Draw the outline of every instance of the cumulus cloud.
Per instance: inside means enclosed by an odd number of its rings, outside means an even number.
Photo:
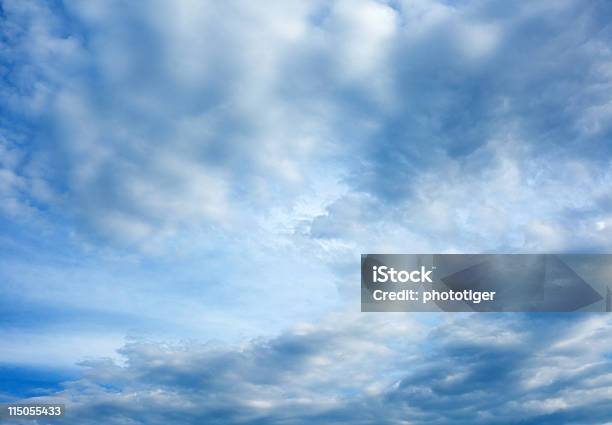
[[[61,14],[44,6],[10,1],[4,6],[7,19],[22,31],[9,37],[15,46],[12,52],[15,65],[7,71],[12,80],[28,79],[29,84],[40,83],[47,89],[43,107],[33,110],[26,100],[37,96],[33,86],[24,94],[18,81],[10,90],[17,101],[7,105],[13,113],[31,117],[41,131],[34,134],[25,150],[47,166],[47,178],[60,200],[55,204],[95,234],[132,242],[174,231],[182,224],[231,222],[239,200],[265,203],[294,193],[310,172],[305,166],[316,159],[318,150],[326,150],[326,124],[317,118],[324,112],[309,105],[309,100],[295,104],[280,76],[292,51],[304,43],[304,25],[313,6],[297,3],[261,9],[246,2],[238,4],[209,4],[205,7],[186,2],[170,8],[163,4],[122,7],[112,3],[67,4]],[[112,11],[123,10],[121,18]]]
[[[88,371],[82,380],[65,383],[65,389],[50,398],[67,402],[68,423],[98,423],[101,416],[109,424],[146,423],[275,423],[446,424],[479,424],[542,423],[597,424],[606,419],[609,412],[611,364],[609,347],[612,324],[605,316],[579,315],[568,316],[534,315],[469,315],[450,318],[432,326],[402,314],[368,315],[359,316],[342,314],[318,325],[302,324],[276,338],[254,341],[236,348],[200,345],[162,345],[149,342],[132,342],[120,350],[125,362],[99,361],[86,364]]]
[[[600,316],[469,316],[424,326],[405,316],[344,316],[316,325],[304,325],[273,339],[266,336],[293,321],[338,308],[334,282],[351,302],[355,300],[359,252],[597,251],[610,248],[610,116],[612,53],[609,46],[611,5],[606,1],[539,1],[516,5],[501,1],[273,1],[265,7],[248,1],[172,2],[73,1],[44,3],[12,0],[2,2],[0,53],[0,181],[3,302],[27,318],[2,335],[13,335],[40,317],[40,323],[83,325],[65,344],[83,345],[73,352],[88,354],[94,323],[114,332],[96,350],[107,354],[128,326],[147,326],[191,337],[241,340],[262,337],[240,347],[130,343],[120,351],[124,361],[90,362],[88,374],[56,396],[70,405],[74,423],[181,423],[517,423],[600,423],[609,409],[609,321]],[[67,349],[38,334],[31,336],[59,357]],[[32,342],[21,338],[10,354],[10,362],[30,351]]]
[[[317,240],[345,239],[344,252],[464,252],[497,251],[557,252],[606,250],[610,245],[607,206],[611,181],[610,163],[605,162],[599,167],[592,167],[581,159],[564,157],[556,152],[536,154],[536,149],[520,142],[506,141],[491,141],[460,160],[446,156],[440,159],[434,169],[415,173],[409,186],[410,196],[387,205],[378,197],[364,192],[347,195],[332,203],[324,213],[314,218],[310,227],[310,235]]]
[[[528,164],[553,161],[560,168],[582,167],[609,171],[607,144],[611,54],[607,41],[610,31],[604,18],[612,13],[605,2],[540,2],[510,9],[502,2],[447,3],[430,1],[276,2],[263,9],[247,2],[211,3],[187,2],[122,5],[118,2],[67,2],[62,9],[28,2],[7,2],[3,9],[7,24],[3,48],[11,65],[4,66],[6,101],[2,107],[28,130],[27,142],[18,148],[35,180],[29,184],[24,169],[3,172],[3,195],[8,205],[50,208],[71,220],[86,239],[100,236],[116,241],[143,243],[202,225],[236,226],[245,214],[263,216],[267,208],[292,208],[300,192],[321,184],[344,184],[354,196],[376,197],[378,203],[415,202],[414,186],[438,173],[443,186],[453,191],[452,169],[468,170],[461,180],[483,180],[480,191],[512,191],[513,181],[486,181],[488,169],[481,152],[491,152],[490,161],[522,148],[529,154],[511,154],[516,173],[528,177],[535,172]],[[533,238],[493,239],[492,247],[563,247],[563,236],[546,236],[564,224],[558,217],[535,220],[542,212],[533,210],[534,222],[520,222]],[[513,226],[524,207],[520,199],[508,200],[501,217]],[[446,212],[464,208],[457,194],[442,201]],[[444,221],[439,208],[431,207],[429,221]],[[591,214],[604,224],[607,219],[594,202]],[[392,217],[404,226],[410,225],[410,217]],[[452,225],[445,221],[438,238],[446,237],[444,229]]]

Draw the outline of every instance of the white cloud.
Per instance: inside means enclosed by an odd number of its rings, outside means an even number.
[[[81,380],[65,384],[65,389],[48,398],[67,403],[68,423],[94,424],[103,410],[107,423],[116,424],[143,421],[153,424],[175,421],[179,416],[182,423],[243,423],[247,421],[273,423],[400,423],[407,418],[413,423],[485,423],[505,424],[528,421],[596,424],[607,414],[608,382],[596,379],[611,370],[607,345],[597,343],[597,333],[609,334],[610,322],[604,318],[593,323],[592,316],[576,314],[571,317],[529,317],[521,315],[460,315],[428,325],[408,315],[386,313],[366,315],[337,314],[316,325],[302,324],[272,339],[259,339],[237,348],[209,345],[172,345],[143,342],[130,342],[120,351],[126,362],[121,366],[109,361],[87,362],[88,371]],[[526,385],[537,373],[558,365],[559,369],[539,385]],[[573,335],[582,335],[582,341],[571,342]],[[568,353],[568,343],[574,348]]]
[[[609,12],[603,3],[539,2],[515,8],[503,2],[363,2],[275,2],[267,8],[249,1],[155,3],[91,1],[67,2],[64,9],[28,1],[5,1],[2,51],[13,65],[2,68],[2,127],[10,127],[10,137],[0,140],[0,194],[3,209],[21,220],[38,212],[53,228],[7,226],[2,241],[11,253],[3,262],[3,298],[38,315],[54,303],[63,314],[42,318],[70,324],[64,345],[36,335],[39,350],[30,360],[74,361],[74,357],[108,353],[119,341],[111,337],[93,345],[90,329],[98,320],[115,335],[124,334],[128,323],[142,330],[235,341],[263,337],[238,349],[131,344],[122,351],[128,364],[95,363],[90,375],[61,393],[83,417],[79,423],[98,423],[101,410],[110,423],[227,423],[259,420],[268,423],[333,422],[448,423],[450,417],[469,423],[501,423],[513,414],[532,421],[569,410],[581,424],[601,420],[608,384],[607,342],[610,331],[606,321],[562,328],[563,319],[537,322],[515,316],[493,323],[474,318],[437,328],[425,342],[395,316],[335,317],[331,324],[303,325],[274,339],[269,337],[297,320],[316,319],[341,304],[335,285],[350,303],[357,299],[358,254],[365,252],[441,252],[606,250],[612,239],[608,134],[610,58],[607,24]],[[14,360],[32,347],[22,339],[9,357]]]
[[[607,219],[601,210],[571,224],[583,234],[577,244],[558,233],[567,227],[567,214],[598,207],[596,194],[587,195],[578,182],[608,178],[600,158],[591,157],[579,147],[604,136],[610,56],[595,9],[571,2],[506,10],[501,5],[444,3],[431,1],[385,2],[277,2],[263,9],[248,2],[203,3],[184,0],[173,5],[107,2],[69,2],[63,12],[28,2],[8,2],[6,8],[10,28],[7,48],[17,65],[12,71],[11,112],[41,124],[31,143],[19,149],[39,169],[32,183],[21,188],[23,199],[7,195],[7,205],[28,205],[28,196],[74,223],[85,240],[101,238],[143,246],[205,226],[239,227],[247,210],[257,222],[266,221],[266,210],[292,210],[303,192],[342,180],[349,199],[373,199],[386,205],[377,231],[392,230],[417,246],[444,250],[514,248],[556,250],[586,244],[590,236],[598,247],[607,244],[607,231],[587,231]],[[415,212],[406,204],[403,211],[390,200],[410,195],[428,201]],[[562,22],[580,9],[584,24],[567,29]],[[565,169],[571,179],[554,173],[550,161]],[[443,241],[460,239],[469,234],[468,240],[443,245]],[[542,153],[563,146],[558,156]],[[342,245],[362,243],[335,238]],[[570,190],[579,202],[562,194]],[[488,239],[510,228],[504,237]],[[13,183],[27,177],[16,173]],[[586,72],[572,72],[572,65]]]
[[[598,202],[605,197],[612,180],[610,165],[600,168],[591,168],[589,162],[560,158],[555,152],[548,155],[536,154],[532,148],[515,139],[488,143],[460,160],[441,156],[431,170],[413,171],[409,197],[399,198],[388,204],[382,200],[364,195],[347,197],[328,208],[327,212],[314,220],[311,235],[316,238],[345,240],[363,252],[474,252],[494,250],[509,250],[513,252],[561,252],[573,249],[594,249],[608,247],[610,243],[605,225],[597,227],[596,223],[606,223],[605,212],[591,213],[599,210]]]
[[[500,39],[500,28],[493,24],[472,23],[468,23],[460,26],[457,31],[458,48],[463,51],[468,58],[474,60],[479,59],[494,51]]]

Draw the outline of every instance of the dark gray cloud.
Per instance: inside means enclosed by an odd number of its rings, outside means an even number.
[[[132,342],[121,350],[125,363],[120,365],[110,361],[91,362],[84,378],[78,381],[65,383],[65,390],[53,396],[68,403],[70,414],[67,423],[94,424],[102,419],[108,424],[217,423],[231,424],[238,423],[299,424],[312,423],[403,424],[503,424],[530,423],[599,424],[609,420],[612,373],[611,351],[612,325],[605,315],[575,314],[567,315],[547,314],[459,315],[428,326],[408,315],[385,314],[381,315],[338,315],[317,326],[302,325],[273,339],[253,341],[241,347],[202,346],[193,344],[168,346],[151,342]]]

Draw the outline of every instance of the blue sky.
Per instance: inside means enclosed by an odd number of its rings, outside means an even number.
[[[1,399],[42,396],[65,401],[87,423],[127,424],[210,423],[412,423],[606,423],[610,409],[612,323],[605,315],[432,315],[359,314],[359,254],[370,252],[609,252],[612,241],[612,47],[612,5],[606,1],[553,0],[528,2],[395,0],[269,1],[264,4],[245,1],[5,1],[1,1],[0,77],[0,355]]]

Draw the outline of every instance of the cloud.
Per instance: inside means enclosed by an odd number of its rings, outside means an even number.
[[[612,366],[609,355],[611,323],[604,315],[461,315],[429,325],[402,314],[366,315],[339,314],[317,325],[301,324],[275,338],[256,340],[240,347],[193,345],[162,345],[151,342],[131,342],[120,351],[126,362],[121,366],[111,361],[89,362],[88,371],[82,379],[64,384],[66,389],[51,396],[68,404],[68,423],[96,423],[103,414],[107,423],[250,423],[389,423],[480,424],[541,423],[596,424],[608,416]]]
[[[16,151],[24,158],[19,168],[5,169],[2,188],[7,207],[50,210],[70,221],[85,240],[102,240],[141,245],[210,226],[236,227],[246,214],[261,217],[274,208],[292,209],[302,192],[321,185],[345,185],[350,197],[372,197],[386,208],[416,201],[414,191],[421,181],[439,173],[443,180],[455,169],[468,170],[461,180],[486,179],[486,171],[508,152],[516,173],[529,178],[535,171],[522,163],[554,161],[560,167],[609,170],[607,144],[611,54],[606,42],[609,31],[603,18],[612,12],[605,3],[555,2],[543,1],[510,10],[503,2],[444,3],[431,1],[363,2],[277,2],[263,9],[241,1],[220,4],[183,1],[170,8],[162,3],[125,5],[111,2],[67,2],[62,9],[25,2],[7,2],[3,9],[8,23],[4,48],[10,59],[3,88],[9,95],[3,107],[29,135]],[[493,246],[531,249],[534,244],[544,247],[564,247],[563,236],[549,236],[563,226],[559,217],[520,225],[532,229],[529,237],[512,241],[494,238]],[[508,220],[524,209],[524,204],[516,198],[501,216]],[[427,221],[441,222],[440,208],[431,207]],[[445,211],[466,208],[446,198]],[[391,215],[408,227],[414,217]],[[513,182],[492,181],[483,191]],[[447,237],[448,222],[435,238]],[[603,210],[590,212],[606,223]],[[520,150],[528,151],[529,159],[514,153]]]
[[[368,192],[350,192],[340,196],[319,214],[311,218],[303,227],[309,238],[327,255],[322,259],[334,273],[341,293],[350,294],[359,277],[357,258],[363,253],[432,253],[527,252],[556,253],[571,252],[594,253],[607,252],[611,245],[609,213],[610,162],[597,167],[579,158],[566,158],[557,152],[535,153],[538,149],[513,140],[495,140],[459,159],[446,155],[440,157],[433,168],[413,173],[406,196],[387,202],[379,195]]]
[[[610,323],[605,317],[585,316],[576,321],[573,317],[527,316],[522,317],[500,316],[494,319],[468,320],[440,328],[431,334],[431,340],[440,341],[441,354],[418,371],[403,379],[391,397],[395,402],[423,407],[430,412],[445,412],[437,419],[433,413],[434,423],[515,423],[519,422],[556,423],[597,423],[605,418],[605,399],[609,389],[607,384],[591,386],[592,379],[610,369],[607,349],[600,346],[586,349],[582,344],[603,337],[607,341]],[[589,394],[586,399],[580,397]]]
[[[39,128],[22,149],[45,165],[46,179],[58,197],[52,206],[96,236],[136,243],[158,235],[171,234],[183,225],[206,223],[232,223],[240,201],[263,204],[293,193],[309,172],[306,166],[317,158],[316,149],[325,149],[326,125],[317,120],[319,111],[309,112],[307,101],[294,106],[290,93],[284,93],[277,73],[283,71],[285,57],[302,42],[305,21],[312,6],[300,3],[260,9],[246,3],[200,7],[188,1],[169,9],[162,4],[127,7],[119,20],[114,14],[117,5],[102,2],[85,5],[67,3],[62,11],[19,2],[8,2],[4,10],[10,23],[23,26],[22,33],[9,36],[15,51],[9,81],[27,78],[46,87],[42,108],[32,108],[27,101],[38,94],[25,92],[18,80],[9,89],[17,100],[7,108]]]
[[[598,316],[464,316],[435,325],[431,332],[404,316],[344,316],[270,337],[296,321],[316,318],[355,300],[359,252],[604,251],[610,247],[610,75],[610,6],[607,2],[539,1],[517,6],[501,1],[274,1],[264,8],[247,1],[183,2],[3,2],[0,74],[0,235],[3,313],[12,320],[0,333],[8,338],[20,332],[40,344],[37,355],[27,356],[33,343],[22,336],[4,361],[65,362],[111,352],[129,330],[221,340],[243,346],[128,344],[121,351],[124,361],[90,362],[88,374],[56,396],[68,402],[81,423],[97,423],[102,415],[111,423],[414,423],[594,423],[604,422],[609,383],[609,322]],[[51,329],[68,345],[53,343]],[[23,331],[46,323],[40,333]],[[93,345],[97,332],[109,336]]]

